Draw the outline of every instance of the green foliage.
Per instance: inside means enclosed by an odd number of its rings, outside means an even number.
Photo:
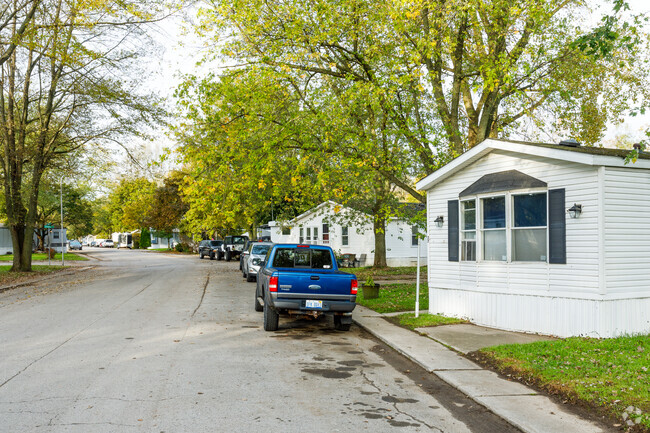
[[[151,245],[151,234],[148,228],[144,226],[141,230],[139,242],[139,248],[144,249],[148,249]]]
[[[122,232],[134,230],[136,228],[146,225],[146,220],[151,211],[154,194],[156,189],[156,184],[144,178],[143,177],[131,179],[126,178],[119,181],[114,187],[109,197],[108,209],[111,219],[111,224],[114,231]]]
[[[650,366],[650,335],[640,335],[607,339],[575,338],[553,341],[545,341],[527,344],[499,346],[480,350],[501,369],[533,381],[543,388],[562,395],[567,399],[581,401],[604,409],[621,423],[624,410],[629,406],[640,408],[642,412],[641,416],[634,415],[646,429],[650,428],[650,387],[648,387],[648,370]]]
[[[185,243],[177,243],[174,248],[176,252],[190,252],[191,250],[189,244]]]
[[[163,185],[156,188],[153,192],[151,199],[151,205],[145,218],[147,225],[154,227],[158,230],[170,233],[179,226],[188,208],[180,194],[180,188],[183,183],[183,174],[179,172],[171,172],[163,181]]]

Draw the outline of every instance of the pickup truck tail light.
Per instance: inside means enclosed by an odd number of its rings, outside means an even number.
[[[351,282],[351,295],[356,295],[358,291],[358,280],[356,279],[352,279]]]
[[[270,292],[277,292],[278,290],[278,278],[276,275],[275,277],[271,277],[269,281],[269,285],[268,287]]]

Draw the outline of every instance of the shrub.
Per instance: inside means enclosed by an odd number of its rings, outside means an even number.
[[[177,243],[175,246],[175,250],[178,252],[186,252],[190,251],[190,246],[186,243]]]

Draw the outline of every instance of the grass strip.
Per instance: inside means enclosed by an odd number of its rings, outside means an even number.
[[[360,281],[357,298],[357,303],[380,313],[387,313],[405,311],[414,311],[415,307],[416,291],[416,283],[381,285],[379,292],[379,297],[375,299],[365,299],[363,296],[362,282]],[[420,309],[428,310],[428,287],[426,283],[420,283]]]
[[[421,314],[416,319],[414,313],[405,313],[397,316],[389,316],[387,319],[399,325],[413,330],[417,328],[456,324],[464,323],[468,323],[466,320],[425,313],[426,314]]]
[[[76,261],[88,261],[88,258],[68,251],[65,255],[65,260]],[[32,261],[48,261],[47,253],[36,253],[32,255]],[[0,256],[0,261],[13,261],[13,254]],[[61,254],[58,253],[50,260],[55,261],[61,261]]]
[[[577,337],[554,341],[544,341],[527,344],[506,345],[483,349],[478,352],[480,358],[502,372],[535,384],[539,387],[570,401],[587,405],[609,415],[623,426],[635,425],[635,431],[650,431],[650,335],[643,336],[631,336],[608,339],[579,338]]]

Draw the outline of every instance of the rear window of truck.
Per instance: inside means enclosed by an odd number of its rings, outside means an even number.
[[[329,250],[302,248],[279,248],[276,252],[273,266],[281,268],[301,268],[324,269],[332,269],[332,258]]]

